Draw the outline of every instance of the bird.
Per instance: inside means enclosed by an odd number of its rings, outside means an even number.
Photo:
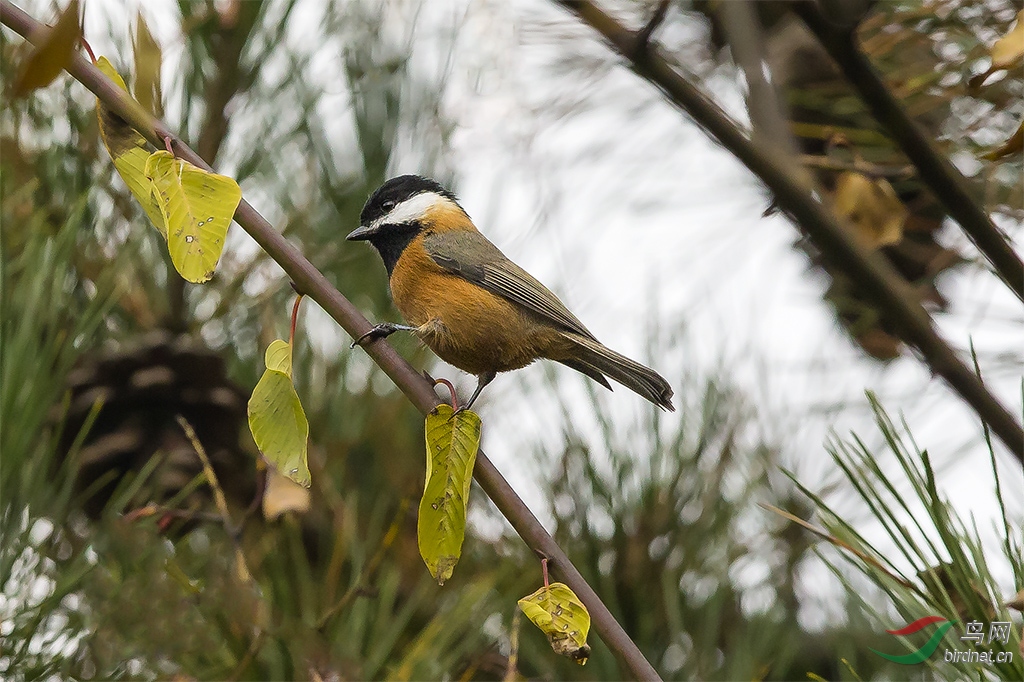
[[[550,290],[508,258],[479,231],[454,194],[432,179],[416,175],[401,175],[388,180],[372,193],[361,211],[359,227],[346,236],[347,241],[368,241],[379,253],[387,272],[393,302],[408,324],[382,322],[355,340],[351,346],[364,345],[399,331],[412,332],[443,361],[477,377],[477,387],[463,409],[468,409],[498,373],[515,370],[542,358],[559,362],[610,388],[609,377],[663,409],[673,411],[671,386],[659,373],[604,346]]]

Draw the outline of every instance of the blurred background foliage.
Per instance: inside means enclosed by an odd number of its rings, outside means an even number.
[[[183,285],[170,270],[163,243],[123,186],[98,142],[93,98],[64,76],[25,101],[5,97],[0,119],[0,304],[0,453],[0,673],[9,678],[388,679],[619,679],[625,672],[598,642],[586,668],[554,656],[538,631],[512,624],[516,600],[539,586],[540,566],[477,489],[474,522],[456,575],[442,590],[432,583],[416,551],[414,511],[422,483],[422,419],[361,352],[348,352],[343,336],[311,301],[303,305],[294,376],[310,420],[310,509],[267,520],[259,513],[264,475],[246,428],[244,402],[262,371],[262,348],[286,332],[292,292],[281,270],[235,229],[211,286]],[[948,596],[927,598],[927,571],[951,554],[920,555],[921,589],[888,593],[896,611],[870,600],[852,577],[838,621],[806,616],[817,608],[798,589],[807,562],[844,563],[805,532],[755,506],[767,502],[805,518],[818,510],[836,535],[850,530],[822,499],[787,482],[756,405],[724,373],[672,378],[682,406],[672,418],[650,410],[613,420],[597,392],[581,405],[551,377],[547,388],[560,405],[562,432],[539,434],[533,454],[553,534],[665,679],[867,679],[906,674],[866,650],[892,646],[881,630],[898,614],[957,610]],[[219,171],[236,177],[244,192],[370,319],[396,319],[375,253],[342,243],[369,192],[393,172],[397,159],[447,183],[459,177],[448,152],[455,125],[443,107],[461,16],[439,20],[414,2],[180,1],[175,32],[157,35],[158,50],[133,50],[125,25],[138,21],[110,8],[109,25],[86,25],[118,46],[113,62],[136,80],[163,62],[164,117]],[[888,2],[865,23],[865,43],[952,154],[976,155],[993,144],[991,118],[1019,119],[1020,78],[1005,78],[980,96],[987,115],[955,115],[973,62],[1012,19],[1014,3],[920,5]],[[855,154],[875,164],[902,164],[853,97],[827,70],[779,80],[797,122],[847,130],[846,142],[808,134],[803,151],[842,162]],[[972,531],[919,486],[913,488],[947,547],[965,545],[950,569],[1008,617]],[[977,172],[988,208],[1020,220],[1019,159]],[[229,496],[232,524],[217,516],[192,447],[173,419],[180,413],[193,423]],[[881,415],[878,425],[909,472],[928,464]],[[703,3],[682,4],[669,21],[709,23],[707,56],[722,44]],[[3,80],[9,84],[25,47],[5,29],[1,39]],[[1005,519],[1007,560],[1021,588],[1020,521]],[[852,486],[870,474],[871,456],[837,442],[834,457],[864,457],[846,468]],[[768,35],[789,30],[777,3],[758,3]],[[650,357],[675,352],[679,328],[655,334]],[[429,356],[413,342],[395,337],[401,353],[421,366]],[[912,208],[933,220],[920,232],[928,239],[943,217],[926,201]],[[899,199],[911,203],[921,190],[907,177]],[[574,414],[594,413],[598,427],[581,428]],[[329,89],[301,74],[328,72]],[[790,53],[779,57],[811,66],[816,59]],[[959,258],[926,272],[927,284]],[[46,19],[49,8],[37,2],[29,13]],[[782,52],[808,44],[785,39]],[[876,586],[889,579],[866,570]]]

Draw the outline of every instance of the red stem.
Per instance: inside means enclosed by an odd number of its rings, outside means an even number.
[[[443,378],[434,379],[434,385],[443,384],[449,389],[451,397],[451,405],[454,410],[458,410],[458,403],[456,391],[452,383],[448,380]]]
[[[81,44],[89,55],[92,62],[94,64],[98,61],[90,45],[83,35],[80,39]]]
[[[291,318],[289,341],[289,345],[294,346],[294,341],[297,322],[297,318],[301,301],[304,295],[299,294],[294,303]]]
[[[549,581],[548,564],[548,558],[541,558],[541,564],[543,577],[543,581],[545,589],[549,589],[550,587]]]

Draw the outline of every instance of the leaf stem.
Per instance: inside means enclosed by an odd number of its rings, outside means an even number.
[[[80,39],[81,44],[88,54],[93,64],[96,64],[97,60],[93,51],[90,45],[83,35]]]
[[[451,403],[453,410],[458,410],[458,400],[456,391],[451,381],[443,378],[434,379],[434,385],[443,384],[448,388],[451,396]]]
[[[294,344],[297,322],[297,318],[301,301],[303,298],[303,294],[299,293],[293,305],[291,317],[289,340],[289,345],[294,349]]]

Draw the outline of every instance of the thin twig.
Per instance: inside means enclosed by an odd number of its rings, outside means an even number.
[[[254,581],[241,548],[238,536],[238,528],[232,521],[223,490],[220,485],[211,463],[193,428],[183,416],[176,414],[176,419],[194,449],[202,464],[204,475],[213,493],[216,506],[221,515],[224,527],[232,541],[234,548],[237,573],[242,582],[253,585]]]
[[[649,48],[651,38],[656,29],[662,24],[665,18],[669,4],[669,0],[662,0],[651,16],[646,24],[636,33],[634,47],[634,57],[641,60],[646,54]]]
[[[121,518],[130,523],[140,519],[158,515],[162,518],[172,518],[187,521],[200,521],[222,523],[222,515],[195,509],[182,509],[149,503],[142,507],[137,508],[123,514]]]
[[[980,251],[985,255],[998,275],[1015,295],[1024,302],[1024,263],[969,190],[965,179],[947,158],[938,152],[922,129],[911,119],[874,68],[865,54],[857,47],[855,32],[829,22],[821,14],[813,2],[801,2],[794,5],[796,12],[843,71],[849,83],[857,89],[863,101],[917,169],[920,177]]]
[[[481,449],[477,456],[474,477],[501,513],[530,548],[549,557],[564,581],[578,596],[590,612],[594,629],[609,648],[638,680],[660,680],[660,677],[590,585],[586,581],[559,546]],[[243,198],[235,212],[235,221],[278,263],[299,289],[315,301],[353,338],[359,338],[373,327],[359,309],[331,285],[329,281],[290,243]],[[203,169],[210,170],[209,165],[176,137],[164,122],[156,119],[96,68],[77,54],[68,69],[70,74],[92,92],[109,108],[154,144],[159,145],[165,136],[174,138],[177,156]],[[426,414],[441,402],[431,385],[387,342],[379,342],[363,349],[405,394],[422,414]],[[0,21],[33,43],[40,39],[40,24],[7,0],[0,0]]]
[[[910,177],[914,174],[914,168],[909,165],[899,165],[893,166],[876,164],[859,159],[851,162],[842,161],[823,156],[804,154],[799,156],[799,161],[802,165],[819,169],[839,172],[848,171],[855,172],[873,178],[887,178],[904,179]]]
[[[1014,455],[1024,464],[1024,432],[1014,416],[1000,403],[939,335],[913,289],[886,260],[860,243],[851,232],[840,225],[833,214],[812,198],[797,174],[786,164],[780,163],[772,150],[748,138],[730,117],[655,49],[650,49],[645,59],[639,62],[631,58],[634,34],[589,0],[555,0],[603,36],[616,52],[628,60],[636,73],[658,87],[667,99],[689,115],[709,134],[747,166],[774,194],[779,206],[794,218],[832,266],[860,283],[893,324],[904,341],[918,349],[931,370],[942,377],[993,430]]]
[[[519,640],[521,620],[521,610],[517,607],[513,613],[510,631],[510,651],[507,660],[506,672],[503,678],[503,682],[514,682],[519,679],[518,664],[519,644]]]

